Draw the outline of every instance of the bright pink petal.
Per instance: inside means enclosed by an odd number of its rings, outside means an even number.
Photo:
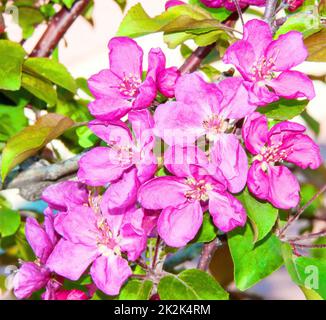
[[[93,264],[90,271],[93,280],[96,285],[100,290],[109,295],[118,295],[122,286],[131,275],[132,271],[128,264],[127,260],[124,259],[120,256],[116,255],[112,253],[108,256],[102,256],[96,259]]]
[[[158,220],[158,232],[167,245],[174,247],[180,247],[184,246],[195,237],[198,231],[201,226],[203,218],[203,214],[201,206],[199,201],[195,201],[184,206],[178,209],[172,208],[170,207],[163,210]]]
[[[268,47],[266,51],[266,57],[267,61],[271,60],[275,65],[275,70],[280,71],[285,71],[290,69],[295,66],[299,65],[300,63],[304,62],[308,55],[307,49],[305,47],[303,41],[303,37],[302,33],[295,31],[291,31],[285,34],[280,35],[278,39],[273,41]]]
[[[62,211],[66,211],[68,207],[71,207],[75,205],[81,205],[88,202],[88,192],[85,185],[75,181],[63,181],[65,182],[60,182],[50,186],[45,189],[42,194],[42,200],[48,203],[48,204],[52,209]]]
[[[217,140],[212,148],[211,147],[210,155],[212,163],[221,171],[226,179],[229,191],[233,193],[237,193],[241,191],[244,187],[246,183],[247,179],[248,167],[248,163],[247,156],[239,141],[235,135],[231,134],[220,134]]]
[[[256,112],[248,116],[242,128],[242,134],[246,147],[251,153],[255,155],[260,153],[262,147],[267,143],[268,129],[267,117]]]
[[[137,177],[137,171],[135,167],[130,170],[124,172],[120,179],[112,183],[111,184],[106,191],[103,197],[106,199],[109,211],[112,210],[127,208],[136,203],[137,199],[137,195],[138,189],[140,184]]]
[[[118,75],[122,80],[124,76],[128,76],[131,74],[141,79],[142,73],[142,69],[143,51],[141,47],[139,47],[135,41],[127,37],[116,37],[111,39],[108,46],[109,48],[110,67],[111,71],[117,75]]]
[[[88,267],[96,258],[98,255],[97,248],[93,246],[86,246],[82,244],[78,244],[62,239],[61,239],[56,246],[54,250],[50,256],[47,262],[47,267],[52,271],[64,277],[74,281],[78,280]]]
[[[243,40],[248,41],[251,45],[255,52],[256,60],[257,60],[261,57],[268,46],[271,42],[273,38],[272,32],[270,26],[265,22],[261,20],[256,19],[252,19],[246,23],[244,27],[244,31]]]
[[[80,290],[74,289],[70,290],[60,290],[55,293],[55,300],[88,300],[89,298],[86,294],[86,293]]]
[[[52,242],[49,237],[45,231],[40,225],[36,219],[32,217],[28,217],[27,219],[25,228],[26,238],[35,253],[35,254],[40,260],[42,264],[45,263],[48,257],[52,251],[53,250],[53,246]]]
[[[163,51],[159,48],[155,48],[157,49],[151,49],[148,55],[148,68],[147,77],[151,77],[155,82],[157,79],[158,74],[165,69],[166,60]]]
[[[254,161],[249,169],[247,183],[249,189],[254,195],[260,199],[266,200],[268,199],[269,191],[269,181],[268,177],[266,173],[262,168],[262,163],[258,161]]]
[[[51,276],[50,272],[47,268],[41,267],[32,262],[26,262],[22,264],[19,270],[16,274],[13,281],[14,288],[14,292],[15,296],[19,299],[24,299],[28,298],[35,292],[45,287]]]
[[[158,76],[157,83],[159,91],[164,95],[169,98],[173,98],[175,95],[175,89],[178,78],[179,79],[180,75],[180,71],[175,67],[170,67],[160,72]]]
[[[240,201],[228,193],[224,193],[210,192],[209,197],[209,211],[213,218],[214,223],[220,230],[224,232],[228,232],[239,226],[243,227],[245,225],[247,216],[245,211]]]
[[[185,193],[188,189],[188,186],[184,183],[184,179],[173,177],[166,176],[164,177],[154,178],[141,186],[138,195],[138,199],[144,208],[153,210],[166,208],[170,206],[175,207],[179,206],[186,202]]]
[[[238,77],[234,77],[230,78],[227,78],[219,83],[218,86],[223,93],[223,99],[221,105],[221,109],[220,114],[223,118],[228,119],[240,119],[250,114],[255,110],[257,106],[249,102],[249,97],[248,92],[246,88],[243,83],[242,79]]]
[[[192,174],[190,168],[190,164],[198,164],[202,166],[206,166],[208,164],[208,160],[206,155],[204,151],[203,151],[197,147],[193,146],[188,146],[183,148],[178,146],[171,146],[164,154],[164,164],[167,169],[173,174],[178,177],[190,177]]]
[[[119,178],[123,173],[126,170],[132,165],[132,163],[124,162],[120,162],[118,152],[111,148],[103,147],[96,147],[88,152],[80,159],[79,164],[79,169],[77,174],[78,178],[81,182],[85,183],[91,186],[103,186],[110,182],[115,180]]]
[[[185,2],[178,0],[168,0],[165,4],[165,10],[167,10],[172,7],[182,5],[186,4],[185,3]]]
[[[304,97],[310,100],[315,97],[315,93],[313,83],[309,78],[309,77],[300,72],[296,71],[285,71],[280,74],[276,79],[269,81],[269,84],[273,89],[278,96],[287,98],[288,99],[295,99]]]
[[[205,114],[202,108],[190,107],[190,105],[178,102],[167,102],[167,103],[160,105],[156,110],[154,115],[155,125],[154,133],[161,138],[169,145],[179,145],[183,146],[192,144],[201,136],[205,134],[205,129],[202,122],[212,114]]]
[[[88,81],[88,86],[93,95],[96,99],[99,99],[109,97],[117,97],[115,98],[121,97],[121,95],[119,89],[118,89],[121,82],[121,79],[111,71],[107,69],[103,70],[97,74],[93,75]]]
[[[132,136],[130,130],[127,125],[123,122],[119,120],[115,121],[105,122],[106,121],[92,120],[88,125],[89,129],[100,138],[105,141],[109,145],[113,145],[117,144],[121,146],[128,146],[132,144]]]
[[[143,82],[139,88],[139,91],[137,96],[132,105],[134,110],[138,110],[146,108],[150,106],[156,97],[157,91],[155,80],[151,77],[147,77],[145,81]]]
[[[56,216],[57,218],[57,215],[55,216],[51,208],[50,209],[49,207],[44,210],[44,216],[45,216],[43,225],[46,232],[53,246],[56,244],[59,239],[59,236],[55,230],[54,225],[54,221]]]
[[[89,110],[92,115],[96,118],[104,121],[117,120],[121,118],[127,114],[131,109],[131,104],[128,100],[120,98],[112,97],[106,97],[99,99],[95,100],[88,105]]]
[[[96,245],[97,241],[98,232],[97,227],[97,219],[96,215],[90,207],[84,206],[76,206],[68,211],[67,213],[61,216],[61,219],[55,219],[55,227],[58,233],[60,233],[65,239],[70,241],[76,243],[87,245]]]
[[[261,80],[260,81],[251,83],[248,81],[244,82],[244,86],[247,88],[249,95],[249,101],[251,104],[255,104],[258,106],[266,106],[266,105],[279,100],[279,96],[272,90],[268,87],[269,81]]]

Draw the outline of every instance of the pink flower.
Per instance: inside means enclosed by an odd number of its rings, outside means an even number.
[[[273,40],[271,30],[267,23],[255,19],[245,23],[243,39],[236,42],[228,48],[223,58],[224,63],[234,64],[245,80],[245,85],[249,91],[249,97],[251,102],[261,106],[277,100],[281,97],[292,99],[304,97],[310,99],[314,98],[315,94],[312,82],[307,76],[300,72],[291,70],[291,68],[300,64],[307,58],[307,51],[303,42],[302,34],[296,31],[292,31],[280,36],[277,40]]]
[[[293,163],[304,169],[308,168],[315,169],[319,167],[322,162],[319,147],[314,143],[312,139],[303,133],[306,130],[304,126],[296,123],[287,121],[281,122],[275,125],[268,131],[267,117],[258,113],[255,113],[248,117],[244,124],[242,133],[245,144],[250,153],[254,155],[253,162],[248,174],[248,188],[254,195],[260,199],[270,201],[276,208],[288,209],[294,207],[298,204],[300,187],[296,178],[286,166],[282,165],[283,161]]]
[[[217,8],[224,7],[229,10],[231,11],[235,11],[237,10],[233,0],[200,0],[202,3],[208,7],[213,8]],[[238,0],[240,7],[243,8],[247,7],[248,5],[263,6],[266,4],[266,0]]]
[[[240,119],[244,117],[255,110],[256,106],[247,102],[248,100],[248,94],[240,78],[230,78],[220,82],[217,87],[215,84],[205,82],[198,74],[186,74],[179,78],[177,82],[175,91],[176,101],[170,101],[159,106],[156,110],[154,116],[155,124],[154,133],[170,145],[191,145],[200,137],[206,135],[211,141],[215,141],[220,134],[226,132],[230,126],[230,119]]]
[[[288,5],[288,10],[292,12],[297,10],[304,2],[304,0],[287,0],[285,1]]]
[[[89,298],[86,294],[86,293],[80,290],[74,289],[72,290],[59,290],[55,295],[55,300],[88,300]]]
[[[174,158],[175,163],[171,163],[166,167],[175,176],[166,176],[152,179],[141,186],[138,199],[142,206],[147,209],[156,210],[162,209],[157,226],[159,234],[169,246],[176,247],[180,247],[185,245],[195,237],[202,223],[203,215],[203,208],[208,207],[213,219],[215,225],[222,231],[227,232],[238,226],[243,226],[246,221],[246,214],[240,202],[228,192],[223,175],[214,164],[209,164],[205,154],[199,149],[195,147],[180,148],[175,146],[173,150],[169,150],[165,157],[170,159]],[[179,155],[183,156],[183,163],[179,163]]]
[[[141,209],[132,209],[122,214],[118,214],[112,215],[108,213],[107,202],[104,200],[99,203],[93,203],[93,208],[85,206],[77,206],[65,213],[60,213],[56,220],[55,227],[58,233],[63,237],[58,243],[47,261],[47,265],[51,270],[64,277],[74,281],[79,279],[80,277],[87,269],[91,264],[90,273],[95,284],[99,289],[109,295],[117,295],[122,285],[132,273],[127,261],[121,254],[126,253],[129,261],[135,261],[146,247],[146,234],[142,228],[142,223],[144,214]]]
[[[165,4],[165,10],[167,10],[171,7],[182,5],[185,5],[186,3],[182,1],[176,0],[168,0]]]
[[[111,147],[98,147],[94,148],[83,156],[79,163],[78,179],[87,184],[93,186],[103,186],[111,183],[104,196],[108,201],[110,210],[127,208],[135,203],[137,198],[137,193],[139,185],[153,176],[157,168],[156,159],[152,152],[155,141],[151,128],[153,127],[153,120],[151,115],[148,110],[136,111],[129,113],[129,120],[133,126],[134,138],[126,124],[120,121],[110,122],[102,122],[97,120],[90,122],[89,127],[94,133],[106,142]]]
[[[47,209],[45,212],[45,216],[44,227],[40,226],[35,218],[28,217],[26,221],[25,231],[27,240],[31,246],[37,258],[36,262],[24,262],[15,276],[14,281],[14,294],[18,299],[22,299],[30,297],[32,293],[45,287],[51,280],[51,272],[45,265],[47,260],[58,240],[58,237],[54,230],[53,225],[54,218],[51,209]]]
[[[180,71],[175,67],[172,67],[165,69],[158,74],[158,79],[157,83],[159,91],[164,95],[169,98],[173,98],[175,95],[175,89],[176,83],[178,79],[180,76]]]
[[[94,117],[101,120],[110,120],[119,119],[125,115],[131,110],[137,110],[149,107],[157,95],[156,80],[158,72],[164,69],[165,63],[165,57],[161,49],[152,49],[149,53],[148,71],[145,81],[142,80],[142,70],[143,51],[134,40],[126,37],[117,37],[110,40],[109,45],[109,51],[110,69],[106,69],[91,77],[88,82],[91,91],[96,100],[89,104],[89,110]]]

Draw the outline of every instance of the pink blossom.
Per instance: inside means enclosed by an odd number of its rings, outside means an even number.
[[[142,209],[132,209],[122,214],[109,215],[106,201],[102,199],[101,203],[93,202],[92,207],[82,206],[77,206],[64,213],[60,213],[55,223],[55,228],[62,238],[58,243],[47,261],[47,265],[51,270],[64,277],[74,281],[79,279],[91,264],[90,273],[94,282],[99,289],[109,295],[117,295],[122,285],[132,273],[127,261],[121,254],[126,253],[129,261],[135,261],[146,247],[146,234],[142,228],[142,223],[144,215]]]
[[[79,166],[78,177],[80,181],[92,186],[103,186],[110,183],[110,186],[107,190],[104,195],[108,202],[111,210],[127,208],[135,203],[137,198],[137,193],[139,185],[153,176],[157,168],[156,159],[152,151],[155,141],[154,137],[151,130],[153,126],[153,120],[151,115],[148,110],[143,110],[139,111],[134,111],[129,114],[129,120],[133,126],[134,138],[128,128],[122,121],[108,122],[104,122],[97,120],[90,122],[89,127],[94,133],[106,142],[111,147],[98,147],[94,148],[83,156],[79,162]]]
[[[319,147],[314,143],[312,139],[303,133],[306,130],[304,126],[296,123],[287,121],[281,122],[275,125],[268,131],[267,117],[258,113],[254,113],[246,119],[242,132],[245,144],[250,153],[254,155],[253,161],[248,174],[248,188],[254,195],[260,199],[270,201],[276,208],[288,209],[294,207],[298,204],[300,187],[296,178],[286,166],[282,165],[283,161],[292,163],[304,169],[308,168],[315,169],[319,167],[322,162]]]
[[[158,78],[157,83],[159,91],[164,95],[169,98],[173,98],[175,95],[175,86],[177,81],[180,76],[180,71],[175,67],[171,67],[166,69],[165,69],[158,74]]]
[[[202,223],[203,215],[203,208],[208,207],[215,225],[222,231],[227,232],[238,226],[243,226],[246,221],[246,214],[240,202],[229,193],[227,191],[227,186],[223,175],[214,163],[209,164],[203,151],[195,147],[182,148],[175,146],[165,157],[175,158],[175,163],[180,155],[184,155],[184,160],[183,165],[169,162],[168,169],[175,176],[166,176],[155,178],[142,185],[139,191],[139,201],[144,208],[155,210],[162,209],[157,226],[159,234],[169,246],[176,247],[180,247],[185,245],[195,237]]]
[[[154,116],[155,124],[154,133],[170,145],[191,145],[200,137],[206,135],[211,141],[215,141],[220,134],[226,132],[230,126],[230,120],[240,119],[255,110],[256,106],[247,102],[248,100],[248,94],[240,78],[230,78],[220,82],[218,85],[206,82],[197,74],[186,74],[179,78],[177,82],[175,91],[176,101],[170,101],[159,106],[156,110]]]
[[[165,6],[165,10],[167,10],[171,7],[182,5],[185,5],[186,3],[182,1],[176,0],[168,0],[167,2],[166,0]]]
[[[307,76],[300,72],[290,70],[304,61],[308,54],[303,42],[302,34],[296,31],[292,31],[280,36],[277,40],[273,40],[271,30],[268,24],[260,20],[255,19],[245,23],[243,39],[236,42],[228,48],[223,58],[224,63],[234,64],[245,80],[245,85],[249,91],[249,98],[251,102],[261,106],[277,100],[281,97],[292,99],[305,97],[309,99],[314,98],[315,94],[312,82]]]
[[[288,5],[288,10],[292,12],[297,10],[300,6],[301,7],[304,2],[304,0],[287,0],[285,1]]]
[[[54,218],[51,209],[47,209],[45,212],[45,219],[43,228],[36,219],[31,217],[27,218],[25,228],[26,238],[33,250],[37,258],[36,262],[24,262],[15,276],[14,281],[14,294],[18,299],[22,299],[30,297],[32,293],[45,287],[51,280],[51,271],[45,266],[47,260],[58,240],[58,237],[54,230],[53,224]]]
[[[202,3],[208,7],[213,8],[217,8],[224,7],[229,10],[231,11],[235,11],[237,10],[233,0],[200,0]],[[266,4],[266,0],[238,0],[238,2],[241,8],[244,8],[248,6],[248,5],[263,6]]]
[[[143,51],[134,40],[126,37],[115,37],[109,41],[109,51],[110,69],[106,69],[91,77],[88,82],[89,87],[96,100],[89,104],[89,110],[94,117],[101,120],[110,120],[119,119],[125,115],[131,110],[137,110],[149,107],[155,98],[157,93],[156,80],[158,72],[164,69],[165,63],[165,57],[161,49],[153,49],[149,52],[148,61],[148,71],[145,81],[142,80],[142,73]]]

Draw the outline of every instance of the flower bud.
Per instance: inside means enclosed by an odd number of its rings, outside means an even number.
[[[303,4],[304,0],[286,0],[286,2],[288,5],[288,10],[292,12],[296,10]]]
[[[157,81],[159,91],[164,95],[169,98],[170,98],[174,97],[175,91],[175,86],[180,74],[179,70],[175,67],[171,67],[166,69],[159,73],[158,78],[158,83]]]
[[[171,7],[182,5],[186,4],[185,2],[177,0],[168,0],[165,4],[165,10],[167,10]]]

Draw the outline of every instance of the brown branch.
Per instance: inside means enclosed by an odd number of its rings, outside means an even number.
[[[184,63],[178,70],[182,73],[180,74],[190,73],[196,71],[199,67],[202,62],[216,46],[216,43],[213,43],[209,45],[204,47],[199,47],[188,57]],[[223,23],[226,27],[233,27],[239,16],[237,12],[235,12],[229,16]]]
[[[70,27],[76,19],[85,9],[89,3],[89,0],[80,0],[75,2],[75,3],[70,10],[63,6],[61,10],[53,17],[49,23],[47,28],[43,35],[35,47],[32,51],[30,55],[32,57],[49,57],[54,49],[56,48],[59,42]]]
[[[273,23],[275,15],[277,3],[279,1],[275,0],[267,0],[266,3],[264,15],[264,20],[271,26]]]
[[[5,24],[4,19],[2,13],[0,13],[0,34],[5,32]]]
[[[221,241],[217,238],[212,241],[208,243],[204,244],[200,258],[200,259],[197,266],[198,269],[203,271],[207,271],[209,267],[210,262],[215,251],[216,251],[217,247],[221,245]]]
[[[298,210],[296,214],[290,217],[286,224],[283,228],[279,230],[278,235],[281,238],[292,223],[296,221],[307,208],[323,193],[326,191],[326,183],[307,203],[302,207]]]

